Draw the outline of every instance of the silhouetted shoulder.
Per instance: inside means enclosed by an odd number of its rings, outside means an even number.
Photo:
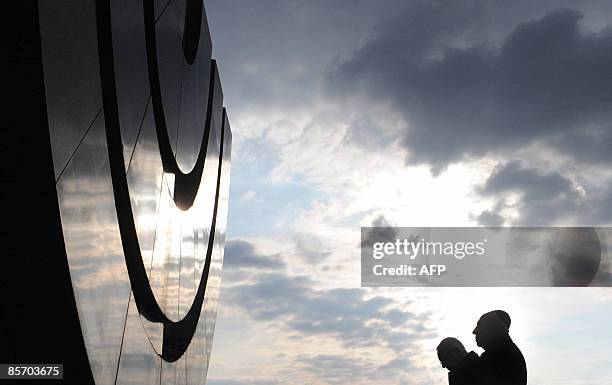
[[[527,381],[527,374],[526,363],[523,355],[519,349],[509,336],[498,340],[494,346],[483,353],[480,361],[483,381],[483,385],[526,385]]]
[[[480,379],[481,377],[480,368],[480,357],[475,352],[471,351],[465,356],[454,371],[449,375],[449,385],[481,385]]]

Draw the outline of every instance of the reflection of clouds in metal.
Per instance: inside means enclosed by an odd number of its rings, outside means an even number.
[[[150,385],[159,382],[161,367],[161,359],[157,356],[151,353],[151,346],[143,329],[136,306],[131,296],[126,320],[121,359],[118,370],[117,379],[118,384]]]
[[[75,297],[78,307],[80,321],[91,368],[97,383],[112,383],[120,353],[123,325],[130,289],[118,231],[116,214],[112,194],[112,187],[104,137],[104,114],[100,115],[67,167],[57,185],[59,203],[66,248]]]
[[[113,60],[111,12],[109,3],[98,2],[97,9],[101,75],[103,98],[106,108],[106,130],[115,202],[125,259],[135,300],[140,313],[151,322],[164,324],[161,356],[168,361],[174,361],[181,357],[189,345],[197,325],[205,295],[207,279],[214,247],[214,233],[221,176],[221,164],[217,168],[216,178],[205,181],[210,185],[216,185],[212,215],[202,218],[211,218],[204,265],[201,279],[190,306],[183,317],[171,317],[176,311],[166,303],[167,314],[156,298],[151,287],[142,258],[133,215],[124,163],[116,85],[115,70]],[[145,30],[151,99],[160,154],[164,171],[173,174],[175,184],[173,201],[182,211],[193,207],[201,183],[206,158],[223,159],[224,131],[227,121],[221,106],[220,86],[214,60],[210,69],[209,97],[203,136],[194,167],[188,174],[181,171],[171,150],[163,107],[163,102],[157,65],[157,47],[154,14],[154,3],[144,2]],[[163,287],[164,300],[180,303],[182,259],[174,257],[166,260],[163,266],[166,281]],[[174,223],[171,227],[171,232],[179,231],[179,235],[171,234],[170,255],[177,255],[175,245],[184,246],[180,241],[174,241],[187,226]],[[222,113],[222,117],[213,128],[213,117]],[[215,144],[219,146],[217,156],[209,151]],[[197,108],[183,114],[188,116],[196,113]],[[220,110],[216,114],[213,109],[218,104]],[[189,295],[187,288],[183,293]]]
[[[87,1],[73,1],[67,3],[44,2],[40,7],[47,103],[60,209],[69,265],[84,338],[94,378],[98,384],[163,382],[204,383],[207,370],[219,293],[228,200],[231,133],[222,101],[223,96],[215,63],[211,59],[212,46],[202,2],[198,0],[173,0],[161,6],[155,2]]]

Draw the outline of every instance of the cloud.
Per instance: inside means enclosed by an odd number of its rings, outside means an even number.
[[[612,117],[612,90],[608,80],[612,78],[612,28],[594,34],[581,30],[579,22],[582,16],[579,12],[567,9],[552,10],[541,18],[519,24],[505,39],[500,47],[489,47],[475,40],[474,35],[479,28],[481,9],[476,1],[458,2],[425,2],[409,7],[395,19],[389,22],[381,33],[347,59],[342,61],[330,72],[328,88],[333,95],[348,97],[356,93],[366,94],[372,101],[390,103],[405,116],[408,123],[402,141],[408,152],[408,162],[430,164],[434,172],[439,172],[449,164],[471,157],[478,157],[504,150],[516,150],[543,138],[558,140],[558,148],[584,160],[592,160],[589,137],[583,132],[587,129],[597,130],[605,138],[611,138],[609,121]],[[604,146],[596,146],[598,158],[607,158]],[[576,135],[582,142],[572,140]]]
[[[349,378],[362,378],[366,376],[374,369],[373,364],[365,360],[348,357],[341,355],[322,354],[313,356],[303,356],[298,358],[298,363],[304,366],[307,371],[317,374],[322,375],[323,378],[334,379],[337,381],[344,382]]]
[[[432,337],[432,331],[426,326],[428,314],[419,314],[394,307],[394,300],[381,296],[369,296],[367,290],[349,288],[315,289],[316,283],[309,277],[302,275],[290,275],[285,272],[282,264],[276,263],[268,256],[256,254],[252,243],[242,240],[228,242],[226,254],[230,265],[225,267],[229,270],[236,266],[249,266],[260,270],[242,280],[234,282],[232,286],[224,289],[224,301],[230,306],[238,307],[257,322],[280,322],[289,333],[303,337],[316,336],[334,337],[343,345],[355,347],[376,346],[398,352],[405,349],[418,339]]]
[[[612,134],[612,126],[604,126],[598,128],[587,130],[583,132],[575,132],[562,135],[554,140],[555,147],[562,153],[570,155],[575,158],[578,162],[585,162],[599,164],[608,166],[612,160]]]
[[[303,354],[296,357],[296,365],[300,366],[307,371],[320,378],[331,383],[357,383],[362,382],[365,378],[370,383],[406,383],[429,384],[429,381],[422,377],[415,381],[402,382],[402,377],[406,376],[406,373],[418,371],[407,357],[403,355],[398,355],[389,360],[380,359],[371,361],[370,357],[348,356],[345,354],[323,354],[307,355]],[[385,362],[380,365],[380,361]]]
[[[278,385],[280,382],[273,380],[237,380],[217,378],[208,378],[206,382],[209,385]]]
[[[484,226],[494,227],[503,226],[504,222],[504,218],[499,213],[503,207],[504,200],[502,200],[497,203],[495,208],[491,210],[485,210],[483,211],[475,217],[479,225]]]
[[[484,184],[476,189],[481,195],[499,198],[493,209],[482,212],[478,217],[479,223],[483,225],[502,225],[504,221],[502,213],[505,209],[509,208],[518,210],[520,224],[536,226],[537,225],[550,225],[560,218],[567,218],[568,214],[574,213],[581,197],[573,182],[569,179],[554,171],[544,171],[527,167],[521,161],[512,161],[505,163],[499,164],[493,171]],[[519,196],[518,201],[513,204],[507,203],[505,198],[514,193]]]
[[[388,348],[394,351],[401,351],[420,338],[431,337],[432,330],[420,326],[426,319],[426,315],[417,315],[408,311],[392,308],[393,301],[387,298],[378,296],[367,298],[365,289],[346,289],[314,290],[312,281],[308,277],[273,273],[260,274],[254,281],[234,286],[223,293],[232,305],[239,306],[257,321],[281,321],[288,330],[302,336],[326,336],[336,338],[345,346],[357,347],[374,346]]]
[[[508,192],[518,191],[522,193],[525,198],[531,202],[552,200],[564,195],[576,196],[578,194],[573,186],[572,181],[556,172],[545,172],[532,168],[525,167],[522,162],[516,160],[504,164],[498,165],[486,181],[480,190],[483,195],[493,195]]]
[[[495,198],[496,202],[493,208],[483,211],[475,217],[480,225],[487,226],[499,226],[505,223],[516,225],[543,226],[558,224],[565,225],[604,225],[609,224],[612,217],[612,193],[602,182],[603,188],[595,186],[587,191],[567,176],[563,175],[557,171],[547,171],[527,166],[522,162],[516,160],[498,164],[483,184],[475,188],[476,192],[483,196]],[[514,218],[508,213],[513,211],[519,216]]]
[[[255,191],[251,189],[248,190],[240,196],[240,200],[243,201],[249,201],[253,199],[256,195],[256,191]]]
[[[229,254],[233,261],[224,274],[235,269],[239,260],[235,256],[240,255],[240,262],[248,255],[249,273],[232,280],[231,285],[225,285],[222,292],[222,307],[232,320],[242,320],[248,325],[276,336],[275,345],[296,347],[287,350],[288,354],[280,359],[279,365],[294,374],[298,371],[300,378],[316,378],[325,383],[345,383],[350,378],[355,383],[397,383],[398,377],[406,373],[409,354],[420,349],[424,342],[437,337],[437,333],[431,328],[428,310],[413,311],[410,300],[401,301],[403,305],[398,307],[397,300],[380,295],[368,289],[356,288],[331,288],[323,286],[315,277],[294,274],[285,268],[252,261],[269,260],[270,256],[258,251],[248,240],[233,240],[229,242]],[[262,354],[268,354],[267,348],[262,348]],[[224,384],[222,375],[218,383]],[[241,382],[230,382],[237,385]]]
[[[239,239],[233,239],[225,243],[224,269],[228,270],[247,269],[278,270],[284,270],[285,266],[285,262],[277,255],[261,255],[256,253],[253,245],[245,240]]]
[[[311,107],[315,90],[319,84],[312,79],[320,74],[323,66],[338,52],[339,47],[357,46],[365,30],[382,17],[393,14],[402,4],[396,0],[380,0],[375,3],[365,1],[343,0],[331,2],[326,0],[296,1],[261,0],[254,2],[224,0],[220,1],[209,1],[206,5],[213,43],[213,56],[218,59],[226,103],[232,110],[233,130],[239,115],[250,111],[261,112],[270,118],[285,111]],[[236,128],[246,135],[253,127]],[[349,10],[351,17],[346,17]]]
[[[359,247],[363,247],[367,245],[370,245],[378,240],[382,239],[393,242],[397,236],[397,231],[390,222],[386,219],[384,215],[379,214],[372,220],[370,227],[373,229],[362,230],[362,240]]]

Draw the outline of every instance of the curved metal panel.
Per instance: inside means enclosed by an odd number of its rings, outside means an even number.
[[[56,181],[59,176],[100,111],[102,104],[100,85],[95,17],[95,0],[69,0],[65,1],[39,1],[41,45],[48,120]]]
[[[173,0],[164,4],[150,0],[127,2],[116,0],[99,0],[69,3],[56,1],[40,2],[45,26],[42,33],[46,45],[41,54],[48,79],[47,98],[52,151],[56,160],[57,190],[67,258],[84,341],[94,380],[98,384],[201,383],[206,375],[220,283],[226,222],[231,134],[223,105],[223,96],[215,61],[211,59],[212,46],[202,0]],[[83,64],[77,77],[85,87],[73,87],[68,67],[63,70],[60,62]],[[68,49],[58,54],[62,37],[66,38]],[[59,20],[76,20],[71,24],[51,20],[60,13]]]
[[[112,193],[112,186],[106,149],[104,118],[103,112],[94,123],[57,184],[58,198],[65,242],[73,288],[83,335],[91,368],[96,384],[114,384],[116,368],[119,357],[130,287],[122,250],[120,234],[116,224],[117,216]]]

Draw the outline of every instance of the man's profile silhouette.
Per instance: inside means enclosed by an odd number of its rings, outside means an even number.
[[[479,358],[477,354],[472,351],[468,353],[462,343],[457,338],[447,337],[441,341],[437,348],[437,354],[441,364],[445,368],[449,370],[448,379],[450,385],[479,385]]]
[[[527,374],[526,363],[522,354],[518,347],[513,342],[508,333],[511,322],[510,316],[505,312],[501,310],[496,310],[486,313],[481,316],[473,333],[475,337],[477,345],[483,348],[484,352],[480,358],[480,367],[482,382],[483,385],[525,385],[527,382]]]

